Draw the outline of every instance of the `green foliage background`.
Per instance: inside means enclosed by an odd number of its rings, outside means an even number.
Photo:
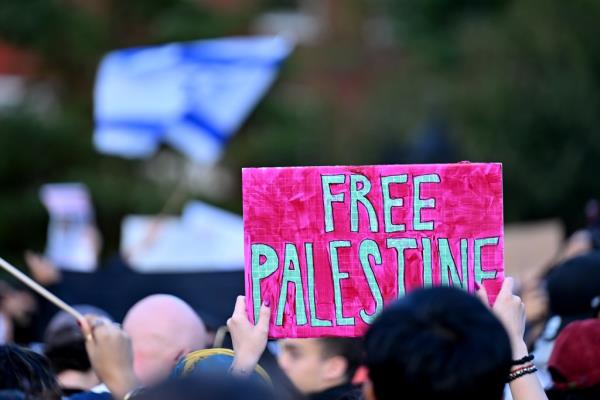
[[[284,67],[280,79],[229,146],[222,165],[238,177],[241,166],[408,162],[499,161],[504,163],[506,222],[560,216],[571,229],[583,223],[581,208],[587,199],[600,193],[598,173],[600,150],[600,2],[589,0],[420,0],[329,1],[333,10],[326,24],[327,32],[315,45],[299,47]],[[45,182],[82,181],[90,187],[105,240],[105,253],[117,250],[120,220],[127,213],[158,213],[172,189],[154,184],[142,172],[143,162],[122,160],[97,154],[92,147],[92,91],[96,65],[106,52],[116,48],[247,33],[252,20],[263,10],[296,5],[294,1],[254,1],[239,9],[224,12],[190,1],[162,0],[104,0],[91,9],[56,0],[3,0],[0,4],[0,39],[37,53],[40,60],[38,80],[51,83],[58,93],[58,105],[44,114],[31,109],[29,103],[0,113],[0,251],[19,264],[24,248],[43,249],[47,217],[37,197],[39,186]],[[390,40],[384,45],[372,46],[363,26],[373,16],[384,16],[391,24]],[[236,211],[242,210],[239,191],[220,205]]]

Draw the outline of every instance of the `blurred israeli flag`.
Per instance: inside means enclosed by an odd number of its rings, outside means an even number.
[[[151,156],[156,152],[161,143],[167,143],[199,163],[210,164],[218,161],[226,143],[244,121],[275,79],[281,63],[292,51],[292,44],[281,37],[236,37],[121,50],[109,53],[101,62],[97,75],[95,90],[95,126],[94,143],[99,152],[130,158],[142,158]]]

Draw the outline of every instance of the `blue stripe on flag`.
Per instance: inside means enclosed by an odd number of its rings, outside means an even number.
[[[202,129],[202,131],[220,143],[224,145],[227,141],[227,137],[217,128],[213,125],[206,119],[201,116],[198,112],[188,112],[184,114],[182,120],[184,121],[198,127]]]

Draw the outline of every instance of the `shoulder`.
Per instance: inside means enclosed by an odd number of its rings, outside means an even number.
[[[106,392],[99,393],[91,392],[82,392],[73,395],[69,397],[67,397],[67,400],[113,400],[113,399],[110,393]]]

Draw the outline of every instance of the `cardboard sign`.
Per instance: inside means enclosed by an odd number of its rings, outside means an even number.
[[[243,224],[242,217],[200,201],[190,201],[185,205],[181,217],[169,216],[129,215],[123,219],[121,234],[121,253],[131,268],[141,273],[218,271],[227,270],[242,270],[244,264],[243,251]]]
[[[60,183],[56,184],[44,184],[40,190],[40,197],[50,216],[45,256],[61,269],[82,272],[91,272],[96,269],[99,243],[97,233],[93,219],[94,211],[88,187],[80,183]]]
[[[503,210],[501,164],[455,164],[270,168],[248,168],[243,170],[243,194],[246,293],[248,316],[253,322],[258,316],[261,303],[268,298],[272,311],[269,337],[361,336],[383,307],[416,288],[437,285],[450,285],[473,293],[475,283],[484,284],[493,302],[503,279]]]

